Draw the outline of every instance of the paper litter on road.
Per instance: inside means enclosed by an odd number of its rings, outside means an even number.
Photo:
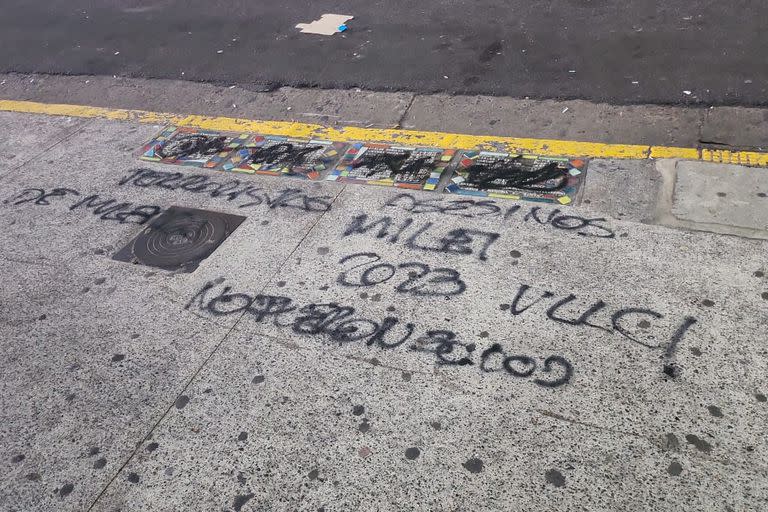
[[[302,33],[307,33],[323,35],[332,35],[347,29],[345,23],[355,17],[349,15],[329,14],[324,14],[317,20],[313,21],[310,23],[298,23],[295,28],[299,28]],[[344,25],[345,29],[339,29]]]

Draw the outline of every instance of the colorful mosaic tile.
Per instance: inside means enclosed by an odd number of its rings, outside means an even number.
[[[574,199],[586,173],[587,162],[579,159],[557,158],[482,151],[462,151],[450,182],[445,191],[450,193],[488,197],[514,199],[522,199],[563,204],[570,204]]]
[[[280,176],[288,176],[314,180],[318,179],[323,171],[333,166],[346,147],[345,143],[316,140],[304,140],[273,136],[254,136],[252,139],[232,153],[222,165],[223,170]]]
[[[249,134],[231,135],[216,132],[182,127],[178,128],[170,126],[162,130],[160,134],[143,147],[140,158],[144,160],[164,163],[211,168],[215,168],[228,158],[231,152],[245,144],[249,138]]]
[[[400,187],[421,190],[435,190],[442,174],[453,158],[456,150],[435,148],[407,147],[385,144],[374,144],[354,143],[349,147],[336,167],[327,178],[327,180],[353,183]]]

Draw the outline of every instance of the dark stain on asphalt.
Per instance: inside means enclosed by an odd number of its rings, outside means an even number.
[[[352,411],[355,416],[359,416],[365,413],[365,407],[362,405],[355,405]]]
[[[363,422],[358,426],[358,430],[362,433],[367,433],[370,429],[370,424],[369,424],[367,419],[363,419]]]
[[[689,433],[686,437],[686,441],[700,451],[706,453],[711,453],[712,445],[706,441],[701,439],[695,435]]]
[[[555,469],[550,469],[545,472],[545,479],[547,483],[551,484],[556,487],[565,487],[565,478],[563,474],[559,471]]]
[[[131,483],[135,483],[133,484],[139,483],[140,479],[139,475],[134,472],[130,472],[127,478],[127,480]]]
[[[317,469],[313,469],[307,475],[310,480],[315,480],[318,478],[319,472]]]
[[[503,48],[502,42],[497,40],[487,46],[487,47],[483,49],[479,57],[478,61],[485,63],[490,61],[500,53]]]
[[[89,449],[89,456],[94,456],[100,453],[100,448],[95,446]]]
[[[412,375],[410,372],[403,371],[401,375],[403,381],[407,382],[411,381]]]
[[[646,329],[650,327],[650,322],[646,320],[642,320],[637,323],[639,328]]]
[[[41,476],[37,473],[33,472],[26,475],[25,474],[25,478],[30,481],[37,482],[41,480]]]
[[[327,255],[330,251],[331,250],[327,247],[321,247],[317,248],[317,253],[320,255]]]
[[[189,401],[189,397],[185,395],[180,395],[177,399],[175,403],[175,407],[180,410],[184,408],[187,405]]]
[[[240,432],[237,439],[242,442],[242,441],[246,441],[248,437],[248,433],[244,431],[243,431],[241,432]]]
[[[95,461],[94,460],[93,467],[95,469],[101,469],[105,467],[107,462],[106,458],[101,457]]]
[[[682,469],[683,469],[679,462],[675,461],[673,461],[669,466],[667,470],[668,473],[673,476],[678,476],[682,473]]]
[[[765,395],[761,393],[755,393],[755,397],[758,402],[764,402],[768,401],[768,397]]]
[[[765,276],[764,272],[760,271],[755,271],[753,275],[755,276],[753,277],[761,278]]]
[[[720,408],[716,406],[712,405],[711,405],[707,407],[707,408],[709,412],[713,417],[722,418],[723,414]]]
[[[471,458],[461,465],[465,468],[465,469],[471,473],[480,473],[483,469],[484,466],[482,460],[478,458]]]
[[[704,299],[702,302],[703,305],[707,307],[711,307],[714,306],[714,302],[713,301],[708,299]]]
[[[98,278],[93,282],[97,285],[100,285],[106,282],[106,278],[102,277]]]
[[[240,495],[236,496],[234,500],[233,507],[236,512],[240,512],[243,506],[256,495],[251,493],[252,494]]]
[[[487,331],[483,331],[478,335],[482,338],[487,338],[489,337],[489,333]]]
[[[436,430],[441,430],[442,428],[442,426],[440,422],[439,421],[435,421],[430,423],[430,426]]]
[[[125,359],[125,355],[123,354],[114,354],[111,359],[112,362],[119,362]]]
[[[414,460],[419,457],[420,453],[420,452],[419,448],[415,447],[409,447],[409,448],[405,450],[405,455],[406,459],[410,460]]]
[[[510,255],[514,258],[520,258],[521,256],[521,252],[517,250],[512,250],[510,253]]]
[[[264,382],[265,381],[265,377],[262,375],[257,375],[252,379],[252,383],[255,384],[259,384]]]
[[[691,353],[695,356],[700,356],[702,355],[702,351],[699,348],[695,347],[691,347],[690,349]]]
[[[156,442],[151,442],[153,443],[148,444],[145,449],[148,452],[154,452],[159,446],[160,445]]]

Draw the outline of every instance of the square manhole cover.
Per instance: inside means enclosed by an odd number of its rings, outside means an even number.
[[[155,267],[168,270],[191,272],[197,268],[200,262],[212,254],[225,239],[244,221],[246,217],[204,210],[171,206],[123,248],[114,255],[115,260]]]

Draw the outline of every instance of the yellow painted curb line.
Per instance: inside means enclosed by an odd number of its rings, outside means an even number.
[[[768,153],[641,145],[619,144],[524,138],[484,136],[422,131],[349,127],[334,128],[313,124],[284,121],[267,121],[193,115],[183,115],[136,110],[107,108],[61,104],[50,104],[26,101],[0,100],[0,111],[128,121],[150,124],[169,124],[217,131],[246,132],[300,138],[312,138],[343,142],[385,142],[398,144],[460,149],[481,149],[552,156],[624,159],[675,158],[768,167]]]

